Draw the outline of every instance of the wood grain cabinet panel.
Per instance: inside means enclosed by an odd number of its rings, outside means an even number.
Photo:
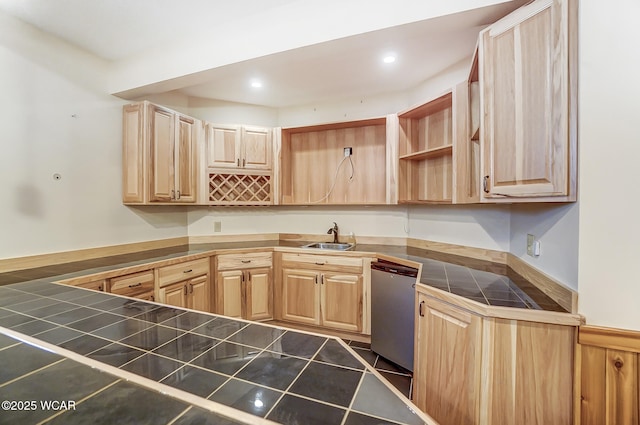
[[[210,257],[193,260],[185,261],[178,263],[156,268],[158,301],[162,303],[208,312],[212,312],[212,293],[210,277]]]
[[[362,258],[343,257],[306,254],[282,254],[281,303],[281,315],[278,315],[282,320],[340,330],[355,332],[363,332],[364,287],[362,269]]]
[[[198,147],[200,143],[200,121],[147,101],[123,106],[123,204],[180,203],[195,203],[197,199]]]
[[[483,200],[508,199],[510,203],[538,198],[563,201],[575,200],[576,152],[575,69],[577,0],[538,0],[517,10],[481,33],[481,76],[484,138],[483,179]]]
[[[225,125],[206,123],[207,168],[251,169],[256,170],[272,170],[272,129],[263,127]]]
[[[268,320],[273,319],[273,289],[272,266],[272,253],[223,254],[216,257],[216,307],[218,313],[227,316],[252,320]]]
[[[470,311],[462,305],[455,305],[452,298],[447,302],[430,295],[428,290],[419,287],[416,308],[416,328],[413,401],[442,425],[472,424],[477,425],[505,425],[516,424],[539,425],[573,425],[574,362],[576,330],[575,326],[507,319],[483,315]]]
[[[414,373],[414,400],[419,408],[427,412],[437,421],[442,424],[477,424],[479,417],[479,401],[481,362],[482,317],[473,314],[419,294],[418,299],[419,311],[416,326],[417,337],[416,344],[416,352],[419,363]]]

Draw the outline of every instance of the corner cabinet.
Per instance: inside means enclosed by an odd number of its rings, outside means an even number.
[[[283,253],[282,258],[282,273],[279,302],[281,320],[303,324],[353,332],[363,332],[364,287],[363,280],[363,258],[328,256],[330,255],[295,254]]]
[[[195,119],[163,107],[145,101],[123,107],[123,204],[181,203],[190,204],[197,202],[197,185],[198,173],[197,154],[201,132],[201,122]]]
[[[268,320],[273,319],[273,300],[272,255],[269,251],[268,253],[223,254],[217,256],[215,261],[216,267],[216,313],[231,317],[242,318],[249,320]]]
[[[482,32],[480,36],[480,63],[481,108],[483,139],[483,201],[494,202],[545,201],[576,201],[577,144],[577,0],[538,0],[518,9]]]
[[[574,350],[576,333],[582,318],[571,314],[487,306],[423,285],[417,285],[413,403],[443,425],[493,425],[498,424],[569,425],[573,423],[573,392]]]

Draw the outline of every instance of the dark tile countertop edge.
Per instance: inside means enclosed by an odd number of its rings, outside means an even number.
[[[8,335],[30,346],[54,353],[77,363],[91,367],[160,394],[232,419],[234,423],[272,423],[255,416],[238,411],[235,404],[217,403],[215,398],[207,398],[185,391],[170,383],[163,384],[173,371],[190,365],[226,375],[226,383],[236,380],[254,382],[263,387],[279,388],[282,396],[277,403],[283,402],[287,394],[302,394],[302,398],[335,406],[340,405],[344,415],[368,414],[386,418],[393,423],[416,424],[436,424],[430,417],[416,408],[411,401],[390,385],[384,384],[384,379],[371,365],[361,358],[342,340],[336,337],[291,329],[282,326],[229,318],[216,314],[174,307],[113,294],[103,294],[87,289],[40,281],[32,281],[0,288],[11,300],[0,307],[0,335]],[[344,404],[315,395],[293,388],[296,381],[282,388],[249,376],[240,376],[246,364],[260,358],[261,353],[270,353],[283,358],[296,358],[324,369],[358,371],[360,384],[351,388],[350,403]],[[231,371],[197,361],[219,347],[226,354],[225,344],[250,349],[242,354],[244,361]],[[93,356],[114,345],[127,346],[142,356],[118,365],[105,363],[102,356]],[[149,355],[177,364],[154,378],[148,371],[127,367]],[[184,350],[179,340],[187,335],[212,342],[186,357],[180,357]],[[8,377],[0,373],[0,387],[14,383],[41,370],[40,366],[28,363],[29,369]],[[281,342],[288,333],[320,341],[304,353],[290,350],[309,347],[297,339],[287,344]],[[376,404],[364,403],[365,395],[374,393],[389,398],[383,405],[396,406],[383,413]],[[61,329],[75,334],[62,337],[41,336]],[[31,327],[29,331],[24,328],[26,324],[50,324],[49,329]],[[69,306],[60,313],[52,314],[50,306]],[[9,347],[0,340],[0,354]],[[134,328],[127,325],[132,322],[146,326]],[[375,390],[377,383],[381,383],[387,390]],[[300,380],[305,372],[303,367],[297,374]],[[172,347],[172,353],[159,350]],[[362,379],[374,385],[367,387]],[[115,326],[120,332],[112,333]],[[274,413],[275,403],[269,410]]]
[[[507,265],[412,247],[387,245],[365,244],[357,244],[351,254],[360,253],[379,254],[406,259],[423,264],[421,283],[488,305],[559,312],[568,312],[530,282],[511,269]],[[105,257],[36,268],[8,272],[0,274],[0,286],[9,284],[35,280],[60,281],[73,278],[168,261],[178,258],[193,256],[197,257],[224,250],[272,248],[300,248],[309,241],[286,241],[269,240],[263,241],[200,243]],[[445,269],[446,277],[433,279],[430,273],[433,267]],[[504,278],[496,278],[491,285],[486,284],[487,272]],[[446,270],[458,273],[456,282],[452,282]],[[482,273],[486,282],[481,282],[473,275]],[[317,250],[320,254],[335,254],[335,251]],[[459,267],[467,268],[471,273],[468,277]],[[315,251],[310,248],[304,251]]]

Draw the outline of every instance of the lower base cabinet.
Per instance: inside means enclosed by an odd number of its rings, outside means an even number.
[[[224,254],[218,255],[215,260],[216,274],[216,313],[231,317],[252,320],[273,320],[273,279],[272,256],[271,252],[247,252],[243,253]]]
[[[282,320],[346,331],[357,332],[362,332],[363,306],[363,280],[361,274],[342,273],[329,271],[325,272],[310,270],[293,269],[285,268],[282,273]]]
[[[165,304],[207,312],[211,312],[211,304],[210,261],[209,257],[200,259],[188,261],[162,267],[156,269],[158,292],[158,301]]]
[[[573,423],[573,409],[572,405],[575,337],[577,326],[540,321],[520,320],[484,315],[467,308],[430,296],[418,287],[413,402],[442,425],[501,425],[516,424],[539,425],[569,425]]]
[[[168,285],[159,289],[159,302],[174,306],[208,312],[210,311],[209,279],[207,275],[199,276],[198,277]]]

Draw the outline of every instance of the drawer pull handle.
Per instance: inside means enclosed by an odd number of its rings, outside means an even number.
[[[190,269],[183,271],[184,274],[189,273],[193,271],[193,269]]]
[[[193,284],[189,284],[190,292],[192,295],[193,291]]]
[[[251,260],[241,260],[242,263],[245,264],[251,263]]]
[[[424,317],[423,307],[425,303],[424,301],[421,301],[419,305],[419,316]]]
[[[139,282],[138,283],[130,285],[129,284],[129,288],[133,288],[138,287],[143,285],[141,284],[143,283]]]
[[[319,265],[324,265],[327,263],[323,262],[317,262],[314,264]]]
[[[188,290],[186,284],[184,287],[184,295],[187,295],[188,294]]]

